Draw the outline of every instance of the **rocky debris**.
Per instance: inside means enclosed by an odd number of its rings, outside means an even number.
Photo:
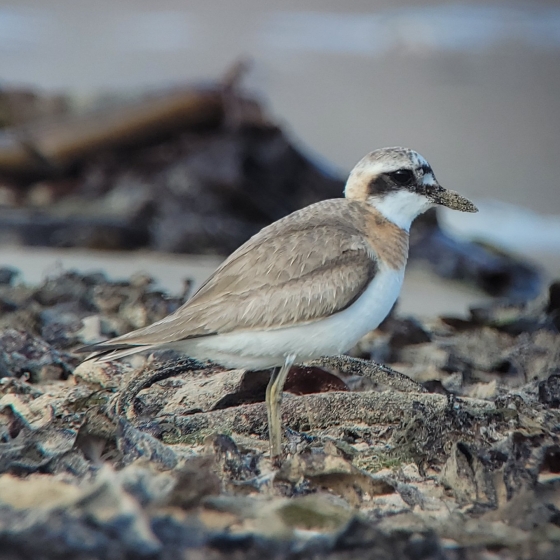
[[[0,377],[7,377],[11,376],[28,378],[32,382],[45,381],[51,379],[66,379],[76,363],[76,358],[66,353],[56,350],[45,341],[26,332],[13,329],[7,329],[0,332]]]
[[[74,348],[157,319],[178,307],[185,297],[172,298],[155,290],[147,278],[110,283],[103,275],[62,274],[38,287],[21,285],[12,270],[0,286],[0,299],[11,304],[2,312],[0,400],[0,549],[8,558],[231,558],[351,558],[440,559],[510,558],[552,560],[560,555],[560,336],[557,326],[557,284],[538,300],[516,303],[500,301],[483,309],[473,309],[468,319],[440,318],[424,323],[394,314],[352,352],[355,356],[385,356],[388,366],[350,356],[324,358],[292,369],[283,402],[284,460],[278,469],[269,460],[264,394],[269,372],[232,371],[165,352],[126,363],[79,363]],[[56,336],[46,327],[57,324]]]
[[[102,272],[83,275],[71,271],[48,278],[39,286],[32,288],[14,280],[10,283],[0,284],[0,301],[4,302],[0,320],[0,328],[26,331],[20,335],[21,339],[16,342],[14,333],[1,348],[11,353],[13,361],[16,347],[25,348],[26,358],[31,360],[31,337],[38,336],[60,353],[79,344],[88,344],[150,324],[174,311],[187,300],[188,292],[172,298],[154,287],[152,279],[139,275],[126,282],[109,281]],[[45,349],[37,353],[44,357]],[[10,375],[17,375],[12,367]]]

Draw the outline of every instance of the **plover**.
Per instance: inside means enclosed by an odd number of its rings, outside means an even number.
[[[345,198],[326,200],[301,209],[264,228],[228,257],[191,298],[174,313],[151,325],[87,348],[94,353],[87,359],[110,360],[154,349],[172,349],[196,359],[212,361],[228,368],[262,369],[274,368],[266,393],[271,457],[281,454],[281,394],[291,365],[326,355],[345,353],[386,317],[399,295],[408,255],[409,228],[416,217],[435,204],[466,212],[477,212],[476,207],[465,198],[440,186],[428,162],[415,151],[399,147],[378,149],[365,156],[350,173],[344,192]]]

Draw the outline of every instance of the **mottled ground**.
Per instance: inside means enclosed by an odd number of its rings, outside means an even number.
[[[73,350],[80,345],[130,330],[162,317],[180,305],[187,294],[172,298],[154,289],[147,278],[137,277],[131,282],[110,282],[102,275],[63,274],[35,287],[18,284],[10,269],[0,270],[0,376],[0,548],[7,558],[308,558],[554,559],[560,554],[560,471],[558,431],[560,424],[560,292],[557,284],[530,304],[497,304],[472,310],[469,319],[447,317],[421,322],[411,317],[393,316],[352,351],[353,357],[323,359],[291,371],[284,400],[285,455],[280,466],[272,466],[268,454],[266,415],[263,401],[268,372],[230,371],[165,354],[124,364],[82,364]],[[389,366],[377,366],[369,357]]]

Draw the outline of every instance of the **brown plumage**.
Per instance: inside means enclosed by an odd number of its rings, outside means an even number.
[[[161,321],[101,344],[99,348],[102,352],[126,347],[169,343],[190,338],[248,329],[269,329],[305,323],[323,318],[346,308],[359,297],[375,275],[377,268],[376,255],[381,255],[395,270],[405,265],[408,249],[408,234],[390,222],[369,206],[345,199],[334,199],[316,203],[274,223],[262,230],[236,251],[218,268],[189,301],[175,312]]]

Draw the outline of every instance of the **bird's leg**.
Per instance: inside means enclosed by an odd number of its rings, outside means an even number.
[[[272,397],[275,383],[277,382],[281,367],[276,367],[272,369],[271,376],[269,382],[267,386],[265,399],[266,403],[269,434],[270,449],[270,453],[271,459],[274,455],[274,444],[275,438],[273,435],[274,416],[275,412]]]
[[[282,428],[281,419],[281,405],[283,388],[289,371],[295,360],[296,355],[290,355],[286,357],[284,365],[280,368],[275,368],[272,373],[269,383],[266,390],[266,400],[268,419],[270,446],[270,452],[271,458],[277,457],[281,455]]]

